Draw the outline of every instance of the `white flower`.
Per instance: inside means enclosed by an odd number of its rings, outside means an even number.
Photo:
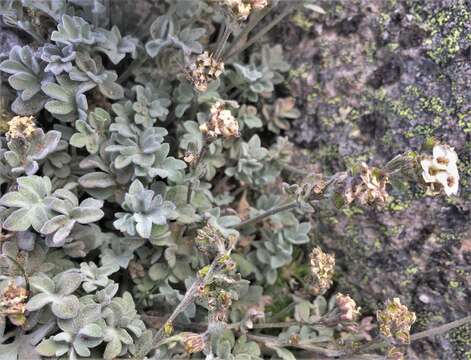
[[[433,152],[433,161],[436,168],[443,170],[455,170],[452,168],[456,168],[456,164],[458,159],[456,153],[453,148],[446,145],[439,145],[434,145]]]
[[[453,148],[446,145],[436,144],[433,149],[433,156],[422,159],[420,163],[423,170],[422,175],[425,182],[432,184],[437,183],[441,185],[444,191],[448,196],[458,193],[459,179],[459,174],[457,166],[458,157]]]
[[[455,194],[455,196],[458,192],[459,180],[459,176],[458,171],[455,167],[455,171],[451,172],[446,171],[442,171],[437,174],[436,177],[437,182],[441,184],[442,185],[445,192],[448,196]]]

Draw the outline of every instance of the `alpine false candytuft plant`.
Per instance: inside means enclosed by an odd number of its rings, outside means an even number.
[[[285,359],[316,356],[354,358],[388,345],[391,354],[401,356],[402,346],[414,339],[409,333],[416,316],[397,299],[386,302],[385,309],[378,312],[379,336],[373,338],[372,317],[364,317],[352,296],[332,292],[336,285],[335,254],[324,253],[316,237],[318,209],[328,209],[331,217],[352,207],[375,209],[386,204],[411,182],[408,192],[417,196],[459,194],[458,156],[452,147],[436,142],[418,152],[399,155],[383,166],[360,163],[340,173],[309,172],[292,166],[297,150],[284,135],[301,113],[285,85],[290,67],[281,45],[259,44],[269,30],[295,11],[325,12],[314,0],[193,0],[120,2],[97,0],[9,0],[0,2],[1,26],[18,35],[18,42],[0,53],[1,89],[9,108],[1,109],[0,195],[0,359],[81,358],[177,359],[185,354],[196,359],[204,352],[206,359],[260,359],[272,356]]]

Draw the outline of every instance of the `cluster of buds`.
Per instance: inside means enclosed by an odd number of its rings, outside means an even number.
[[[8,139],[17,139],[26,140],[30,139],[33,135],[36,129],[36,125],[35,125],[33,116],[25,117],[27,116],[15,116],[9,121],[8,126],[9,124],[9,129],[6,135]]]
[[[129,263],[128,270],[129,274],[132,279],[144,278],[146,274],[143,264],[135,260],[131,260]]]
[[[385,309],[377,312],[377,321],[378,319],[380,333],[386,337],[391,339],[399,344],[410,344],[410,331],[412,324],[416,321],[416,316],[414,312],[409,311],[407,307],[401,303],[399,298],[395,298],[386,302]]]
[[[310,255],[310,288],[311,292],[315,295],[320,295],[330,288],[335,269],[335,259],[334,255],[327,254],[322,251],[319,247],[315,247],[312,251]]]
[[[432,192],[443,190],[449,196],[458,192],[459,180],[459,175],[457,167],[457,162],[458,158],[456,153],[453,148],[446,145],[437,144],[433,148],[433,155],[423,158],[420,162],[423,171],[422,176],[425,182],[430,185]],[[438,185],[438,189],[434,188]]]
[[[220,288],[216,288],[216,289],[209,291],[206,297],[208,308],[211,314],[212,321],[217,322],[227,322],[228,311],[232,303],[232,297],[231,292]]]
[[[253,10],[259,10],[265,8],[268,4],[268,0],[222,0],[222,2],[229,10],[231,15],[238,21],[245,21]]]
[[[352,322],[357,320],[360,313],[360,309],[357,305],[355,301],[348,295],[344,295],[339,292],[336,296],[336,305],[340,312],[339,319],[346,322]]]
[[[362,163],[359,176],[351,179],[350,180],[347,185],[344,196],[346,200],[349,204],[356,200],[360,202],[363,205],[372,205],[376,203],[383,204],[387,201],[388,195],[386,188],[389,181],[386,172],[374,167],[369,167],[366,163]]]
[[[226,138],[232,138],[239,137],[239,128],[238,121],[235,119],[230,110],[225,109],[222,102],[218,101],[212,106],[210,111],[211,113],[210,119],[205,123],[201,125],[199,129],[203,134],[209,138],[215,138],[219,136]]]
[[[190,65],[189,70],[187,75],[189,80],[197,90],[201,92],[205,92],[208,88],[210,82],[217,79],[223,73],[224,69],[224,64],[221,60],[220,62],[207,52],[205,52],[200,55],[198,55],[194,63]]]
[[[199,251],[207,255],[218,255],[225,254],[228,248],[237,240],[233,234],[229,234],[226,238],[220,229],[209,221],[203,228],[197,230],[197,235],[195,239],[195,243]]]
[[[26,301],[28,297],[28,291],[24,288],[16,285],[15,283],[11,282],[3,291],[0,297],[0,315],[7,316],[13,324],[19,326],[23,325],[26,320],[24,315],[26,307]]]
[[[206,343],[206,336],[203,334],[194,333],[190,332],[184,332],[180,334],[181,338],[181,342],[185,350],[188,354],[197,353],[203,351],[205,347]]]

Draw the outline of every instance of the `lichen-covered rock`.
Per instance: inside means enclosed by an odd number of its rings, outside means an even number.
[[[414,200],[415,189],[411,188],[407,197],[398,197],[381,213],[352,208],[331,224],[324,216],[315,230],[322,243],[335,252],[343,272],[338,283],[339,290],[353,293],[353,298],[363,299],[363,306],[372,310],[388,297],[399,294],[413,304],[419,318],[414,328],[418,331],[448,320],[453,320],[469,313],[471,257],[470,194],[471,157],[470,149],[471,115],[471,4],[465,0],[447,1],[377,1],[353,0],[349,1],[326,1],[321,4],[327,13],[323,15],[299,12],[284,27],[284,45],[292,63],[290,91],[302,107],[302,116],[293,122],[290,138],[309,152],[319,168],[326,172],[335,172],[354,162],[365,161],[371,164],[384,163],[390,156],[410,149],[419,150],[424,142],[433,138],[450,144],[458,152],[460,173],[460,198],[452,201],[444,199]],[[461,359],[471,350],[469,340],[459,340],[452,334],[414,344],[409,354],[410,358],[423,358],[423,350],[430,358]]]

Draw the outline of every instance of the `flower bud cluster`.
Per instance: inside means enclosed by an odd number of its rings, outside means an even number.
[[[196,60],[190,67],[188,74],[188,79],[198,91],[205,92],[208,88],[209,83],[217,79],[224,71],[224,64],[221,60],[220,62],[207,52],[204,52],[196,58]]]
[[[310,255],[310,289],[312,293],[316,295],[320,295],[330,288],[335,269],[335,259],[334,255],[327,254],[322,251],[320,247],[315,247],[312,251]]]
[[[232,114],[230,110],[225,109],[223,103],[218,101],[212,106],[210,111],[211,113],[210,120],[200,126],[200,131],[206,136],[210,138],[215,138],[221,136],[225,138],[232,138],[239,137],[239,126],[237,121]]]
[[[401,303],[399,298],[393,298],[392,300],[388,300],[384,309],[377,312],[377,318],[379,325],[380,333],[385,336],[400,344],[410,344],[410,331],[412,324],[416,321],[416,316],[414,312],[409,311],[407,307]]]
[[[21,140],[30,139],[33,135],[36,129],[36,125],[35,125],[33,116],[25,117],[27,116],[14,116],[9,122],[9,129],[6,135],[8,139],[23,139]]]

